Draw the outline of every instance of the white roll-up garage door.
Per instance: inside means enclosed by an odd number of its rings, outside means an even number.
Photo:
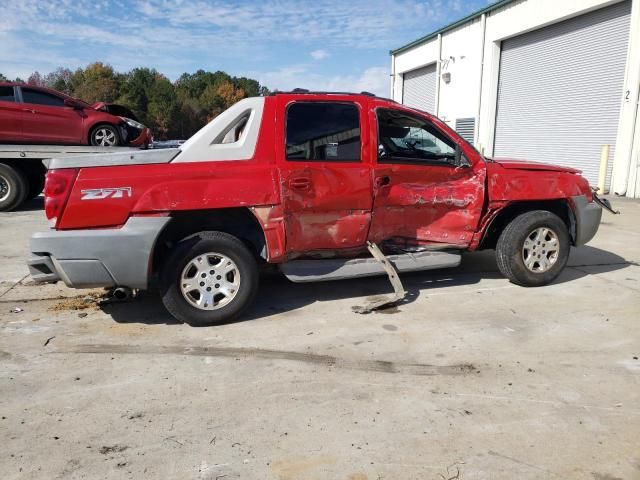
[[[431,65],[404,73],[403,78],[403,98],[402,103],[410,107],[416,108],[431,113],[435,113],[436,73],[436,64]]]
[[[553,163],[580,169],[593,186],[597,182],[602,144],[610,145],[608,184],[612,167],[623,87],[629,32],[631,1],[627,0],[502,42],[494,152],[495,157],[523,159]]]

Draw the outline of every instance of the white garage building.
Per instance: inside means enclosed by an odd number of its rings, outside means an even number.
[[[455,23],[392,51],[392,99],[432,113],[443,119],[488,156],[543,161],[580,168],[593,186],[598,184],[603,146],[609,145],[605,183],[606,189],[621,195],[640,197],[640,118],[638,106],[640,86],[640,0],[501,0]]]

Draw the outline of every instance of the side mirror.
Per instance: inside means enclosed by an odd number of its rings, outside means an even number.
[[[64,100],[64,104],[65,106],[80,110],[83,108],[82,105],[72,99],[67,98]]]
[[[466,157],[463,153],[461,148],[460,145],[456,144],[455,151],[454,161],[454,165],[457,167],[470,167],[471,165],[467,158]]]

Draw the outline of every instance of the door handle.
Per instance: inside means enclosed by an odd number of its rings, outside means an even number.
[[[37,112],[33,109],[25,108],[22,110],[25,112],[35,113]]]
[[[289,180],[289,184],[290,188],[300,190],[308,190],[311,186],[311,181],[309,178],[303,177],[297,177]]]
[[[389,176],[382,176],[376,178],[375,183],[376,186],[379,187],[385,186],[390,184],[391,180]]]

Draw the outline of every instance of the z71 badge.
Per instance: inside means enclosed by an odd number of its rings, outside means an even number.
[[[96,200],[110,198],[118,198],[131,197],[132,191],[132,187],[116,187],[112,188],[105,188],[91,189],[81,190],[82,195],[81,200]]]

